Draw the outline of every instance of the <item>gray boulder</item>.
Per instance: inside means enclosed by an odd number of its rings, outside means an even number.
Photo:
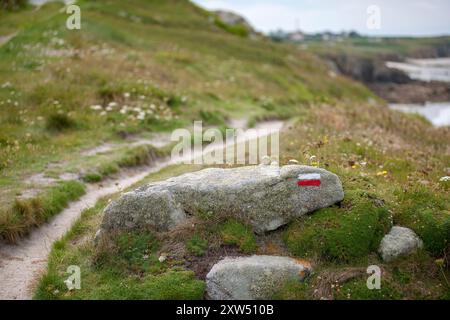
[[[218,300],[264,300],[271,299],[278,289],[279,289],[288,281],[301,281],[311,273],[311,268],[309,264],[292,258],[275,256],[255,256],[250,257],[226,258],[214,265],[206,277],[206,291],[209,299]]]
[[[242,26],[252,33],[254,33],[254,29],[253,28],[250,24],[245,18],[238,14],[230,11],[220,10],[218,10],[214,12],[221,21],[226,24],[232,26]]]
[[[101,228],[105,231],[129,231],[144,228],[151,228],[157,231],[168,231],[185,222],[190,216],[200,213],[226,214],[249,222],[257,233],[274,230],[296,218],[321,208],[327,207],[342,200],[344,196],[341,182],[336,175],[323,169],[297,165],[290,165],[282,167],[267,165],[259,165],[229,169],[211,168],[186,174],[163,181],[149,184],[130,192],[126,193],[117,200],[109,204],[105,210]],[[298,186],[297,181],[299,174],[313,174],[320,175],[321,182],[320,186]]]
[[[379,251],[384,261],[389,262],[401,256],[405,256],[410,254],[423,247],[423,243],[421,239],[410,229],[404,227],[394,226],[388,234],[384,236],[379,247]]]

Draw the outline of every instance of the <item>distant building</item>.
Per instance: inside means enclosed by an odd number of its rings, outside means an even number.
[[[301,42],[305,40],[305,35],[304,33],[300,31],[296,31],[289,34],[288,38],[290,41],[297,42]]]

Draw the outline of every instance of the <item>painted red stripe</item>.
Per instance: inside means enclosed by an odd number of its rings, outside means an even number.
[[[300,186],[320,186],[321,184],[321,180],[300,180],[296,183]]]

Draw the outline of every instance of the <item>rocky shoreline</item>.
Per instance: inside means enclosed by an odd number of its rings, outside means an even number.
[[[405,103],[423,104],[427,102],[435,102],[450,101],[450,87],[449,83],[433,82],[410,81],[412,82],[402,84],[389,82],[385,83],[379,82],[366,84],[372,91],[385,100],[391,103]]]
[[[422,104],[428,102],[437,102],[450,101],[450,87],[448,83],[436,81],[425,82],[412,79],[403,71],[386,67],[387,61],[405,62],[405,57],[397,55],[383,55],[371,57],[365,57],[354,55],[340,54],[338,55],[327,55],[326,57],[330,62],[335,71],[364,83],[368,87],[376,94],[387,101],[393,103],[415,103]],[[426,51],[420,51],[409,55],[410,58],[424,58],[429,59],[446,57],[450,56],[450,46],[444,46]]]

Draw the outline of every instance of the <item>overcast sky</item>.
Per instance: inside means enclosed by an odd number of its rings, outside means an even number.
[[[266,32],[281,29],[291,31],[299,28],[305,32],[355,30],[363,34],[374,35],[413,35],[417,36],[450,34],[450,0],[444,0],[304,0],[191,0],[204,8],[213,9],[227,9],[241,14],[258,30]],[[376,5],[380,10],[380,29],[367,28],[368,15],[367,10],[370,5]]]

